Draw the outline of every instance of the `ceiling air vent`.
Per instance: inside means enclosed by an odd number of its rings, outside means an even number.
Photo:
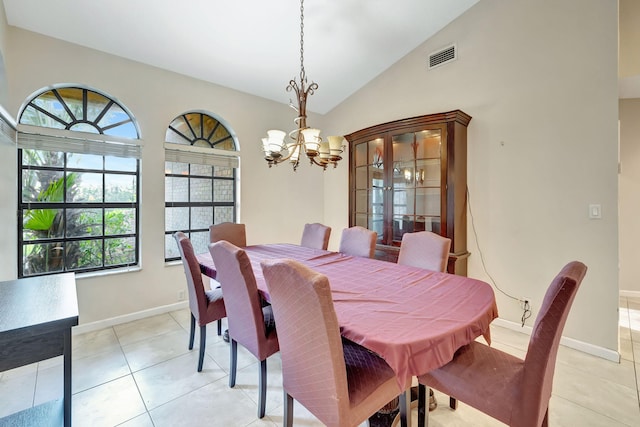
[[[428,68],[431,69],[447,63],[457,59],[457,52],[456,45],[454,44],[444,48],[430,54],[428,60],[429,64]]]

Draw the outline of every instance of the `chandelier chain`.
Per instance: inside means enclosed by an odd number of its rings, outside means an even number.
[[[300,7],[300,60],[301,68],[300,75],[301,85],[306,77],[304,66],[304,9],[303,0],[301,0]]]

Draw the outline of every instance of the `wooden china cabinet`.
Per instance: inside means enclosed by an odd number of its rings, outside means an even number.
[[[467,272],[466,190],[467,166],[467,127],[472,117],[459,110],[442,113],[427,115],[381,124],[357,131],[345,136],[350,145],[349,156],[349,194],[350,226],[359,225],[379,233],[375,258],[396,262],[403,233],[419,231],[432,231],[453,240],[449,259],[448,272],[463,275]]]

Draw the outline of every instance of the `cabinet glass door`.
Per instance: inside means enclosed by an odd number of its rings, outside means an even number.
[[[400,246],[403,233],[422,231],[432,231],[440,234],[441,214],[441,169],[442,129],[436,128],[422,131],[397,134],[392,136],[393,167],[392,180],[392,221],[393,235],[390,244]]]
[[[373,140],[356,144],[354,148],[354,159],[355,175],[353,224],[378,232],[378,243],[383,240],[384,220],[385,173],[384,166],[384,141],[381,137]]]

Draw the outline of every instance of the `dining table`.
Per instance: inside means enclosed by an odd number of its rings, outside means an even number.
[[[490,344],[490,324],[498,315],[495,297],[492,287],[486,281],[368,258],[347,255],[343,253],[305,247],[293,244],[263,244],[244,247],[252,266],[258,288],[265,300],[271,300],[262,272],[260,262],[267,259],[293,259],[326,276],[329,280],[334,305],[342,336],[374,352],[383,358],[395,372],[400,390],[406,390],[410,387],[412,378],[440,367],[452,360],[456,350],[482,336]],[[216,269],[209,252],[196,255],[202,273],[215,280]]]

